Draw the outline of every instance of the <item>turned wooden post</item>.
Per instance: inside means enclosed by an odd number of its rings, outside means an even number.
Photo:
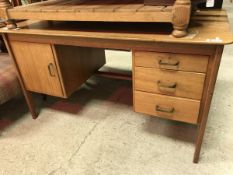
[[[2,18],[6,22],[8,30],[9,29],[13,29],[17,27],[14,21],[15,20],[9,19],[7,12],[7,9],[10,8],[12,8],[13,7],[11,3],[7,0],[0,0],[0,18]]]
[[[187,35],[187,28],[190,20],[191,8],[191,0],[176,0],[173,9],[173,17],[172,21],[174,30],[173,31],[172,35],[175,37],[183,37]]]

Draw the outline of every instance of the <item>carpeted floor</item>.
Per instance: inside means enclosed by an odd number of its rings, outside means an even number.
[[[0,106],[0,175],[70,175],[139,175],[184,175],[233,175],[233,169],[233,91],[233,45],[225,47],[222,63],[220,69],[210,113],[199,164],[192,164],[196,126],[170,121],[132,112],[132,95],[131,82],[127,81],[107,79],[98,77],[93,77],[77,92],[67,100],[50,97],[45,103],[39,95],[35,95],[36,103],[41,114],[37,120],[32,120],[22,97]],[[130,53],[125,52],[107,51],[107,69],[110,67],[116,71],[119,66],[126,70],[131,70]],[[229,12],[230,18],[233,23],[233,5],[225,1],[225,7]]]

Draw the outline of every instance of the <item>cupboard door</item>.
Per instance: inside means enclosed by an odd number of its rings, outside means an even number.
[[[58,76],[56,64],[55,64],[53,52],[51,47],[49,44],[45,44],[33,43],[25,42],[11,41],[11,46],[18,66],[25,85],[27,90],[31,90],[30,91],[42,93],[50,95],[63,97],[63,94],[60,81],[60,80]]]

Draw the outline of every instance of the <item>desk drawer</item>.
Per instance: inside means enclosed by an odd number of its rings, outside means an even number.
[[[183,97],[200,100],[202,96],[202,94],[205,78],[205,74],[201,73],[197,73],[178,71],[174,71],[162,70],[154,68],[135,67],[134,72],[135,70],[134,78],[135,76],[135,90],[139,90],[148,92],[155,93],[170,95],[174,96]]]
[[[182,121],[184,122],[196,124],[198,118],[200,105],[200,101],[182,98],[173,97],[162,95],[153,94],[144,92],[136,91],[134,91],[134,108],[135,112],[138,112],[151,115],[169,119],[173,120]]]
[[[158,68],[165,69],[178,70],[194,72],[200,72],[205,73],[207,69],[208,60],[208,56],[195,55],[187,54],[178,54],[168,53],[150,52],[136,51],[135,53],[134,51],[134,56],[135,66],[145,67]]]

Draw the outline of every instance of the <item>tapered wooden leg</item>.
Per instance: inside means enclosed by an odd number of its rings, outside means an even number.
[[[15,67],[16,68],[18,77],[21,87],[22,90],[26,101],[29,109],[31,113],[33,119],[36,119],[38,115],[35,108],[34,101],[33,103],[31,92],[26,90],[22,77],[21,77],[19,69],[15,61],[14,54],[13,54],[6,34],[2,34],[3,38],[7,48],[9,54],[13,60]]]
[[[173,8],[173,17],[172,22],[174,30],[173,29],[172,35],[175,37],[180,38],[178,37],[183,37],[187,35],[187,28],[189,24],[191,12],[191,0],[176,0],[174,5]]]
[[[21,84],[21,88],[23,92],[25,99],[27,103],[27,105],[31,114],[33,119],[36,119],[38,117],[38,113],[37,113],[35,108],[34,101],[32,99],[32,95],[30,91],[25,90],[24,86],[20,83]]]
[[[205,90],[203,93],[203,97],[202,108],[200,112],[200,118],[199,122],[198,127],[195,150],[193,161],[194,163],[198,163],[199,159],[200,151],[201,151],[201,147],[204,135],[208,117],[210,107],[213,94],[215,85],[217,78],[218,71],[222,55],[223,50],[223,46],[217,46],[215,53],[209,60],[208,70],[207,73],[206,77]]]

